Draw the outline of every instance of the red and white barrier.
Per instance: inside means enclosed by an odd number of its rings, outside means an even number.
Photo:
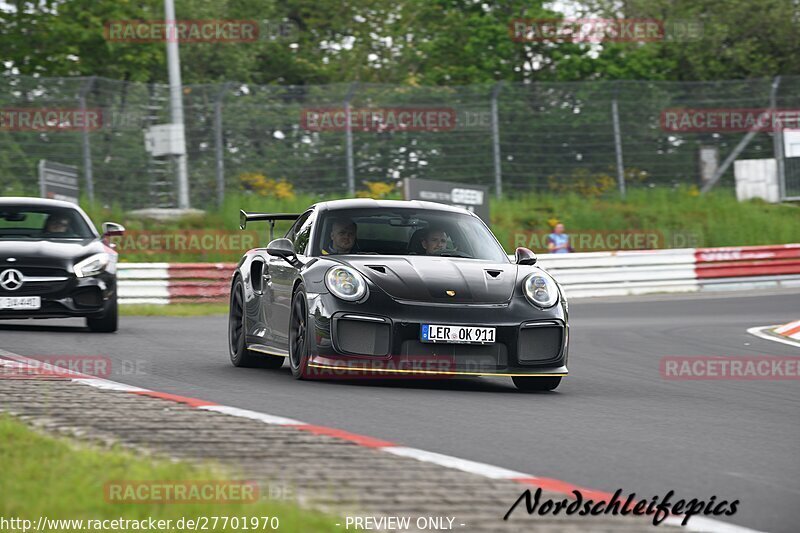
[[[605,252],[539,255],[539,263],[556,277],[569,298],[620,296],[655,293],[800,287],[800,244],[785,245]],[[229,283],[236,265],[232,263],[120,263],[118,269],[121,303],[165,304],[183,302],[226,301],[229,295]]]
[[[569,298],[620,296],[653,293],[751,289],[760,288],[800,287],[800,244],[712,248],[561,254],[544,254],[539,256],[539,263],[557,278]]]
[[[695,273],[695,255],[693,249],[676,249],[672,250],[601,252],[565,254],[540,254],[538,263],[550,272],[561,284],[568,298],[575,298],[609,296],[621,296],[659,292],[696,292],[699,288]]]
[[[118,271],[120,302],[124,304],[163,304],[187,302],[227,301],[229,294],[230,280],[235,268],[234,263],[119,263]]]
[[[774,329],[774,333],[790,339],[796,340],[800,341],[800,320],[797,320],[784,325]]]

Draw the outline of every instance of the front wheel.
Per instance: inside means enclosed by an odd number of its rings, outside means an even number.
[[[559,385],[562,379],[559,375],[555,377],[513,377],[512,379],[516,387],[521,391],[542,392],[555,390]]]
[[[289,360],[290,366],[293,376],[297,379],[306,379],[309,377],[308,362],[308,323],[307,300],[303,283],[298,286],[293,298],[291,311],[289,335]]]
[[[104,333],[112,333],[118,331],[118,301],[115,295],[110,302],[104,315],[99,318],[87,318],[86,323],[90,331]]]

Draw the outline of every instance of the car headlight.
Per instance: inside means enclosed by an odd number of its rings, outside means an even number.
[[[341,265],[330,268],[325,277],[325,282],[329,291],[337,297],[343,300],[350,301],[356,301],[362,298],[367,292],[366,282],[361,274],[353,268]]]
[[[558,301],[559,293],[558,288],[554,280],[547,274],[542,272],[529,275],[523,282],[523,287],[525,295],[530,302],[539,307],[544,308],[552,307]]]
[[[97,275],[106,270],[107,267],[110,261],[110,255],[107,253],[98,253],[87,258],[75,264],[73,268],[76,276],[80,278],[93,276]]]

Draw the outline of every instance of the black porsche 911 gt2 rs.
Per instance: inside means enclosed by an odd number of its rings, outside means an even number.
[[[534,252],[518,247],[513,263],[486,225],[473,212],[432,202],[353,199],[317,203],[301,214],[240,213],[242,229],[251,221],[268,221],[273,228],[276,220],[296,220],[284,237],[270,241],[267,247],[250,250],[241,259],[232,278],[228,334],[230,357],[235,366],[280,367],[287,358],[293,375],[299,379],[348,375],[391,376],[509,376],[522,390],[554,390],[567,373],[568,331],[567,303],[554,279],[537,265]]]
[[[114,332],[118,329],[117,285],[116,274],[117,252],[103,242],[104,237],[123,234],[124,229],[121,225],[108,222],[103,224],[104,236],[99,235],[89,217],[75,204],[56,200],[22,197],[0,198],[0,319],[85,317],[89,329],[98,332]]]

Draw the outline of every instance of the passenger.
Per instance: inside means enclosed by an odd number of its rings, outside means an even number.
[[[343,254],[347,254],[357,251],[357,246],[356,242],[357,236],[357,226],[351,219],[345,218],[338,218],[333,221],[329,243],[322,248],[322,255]]]

